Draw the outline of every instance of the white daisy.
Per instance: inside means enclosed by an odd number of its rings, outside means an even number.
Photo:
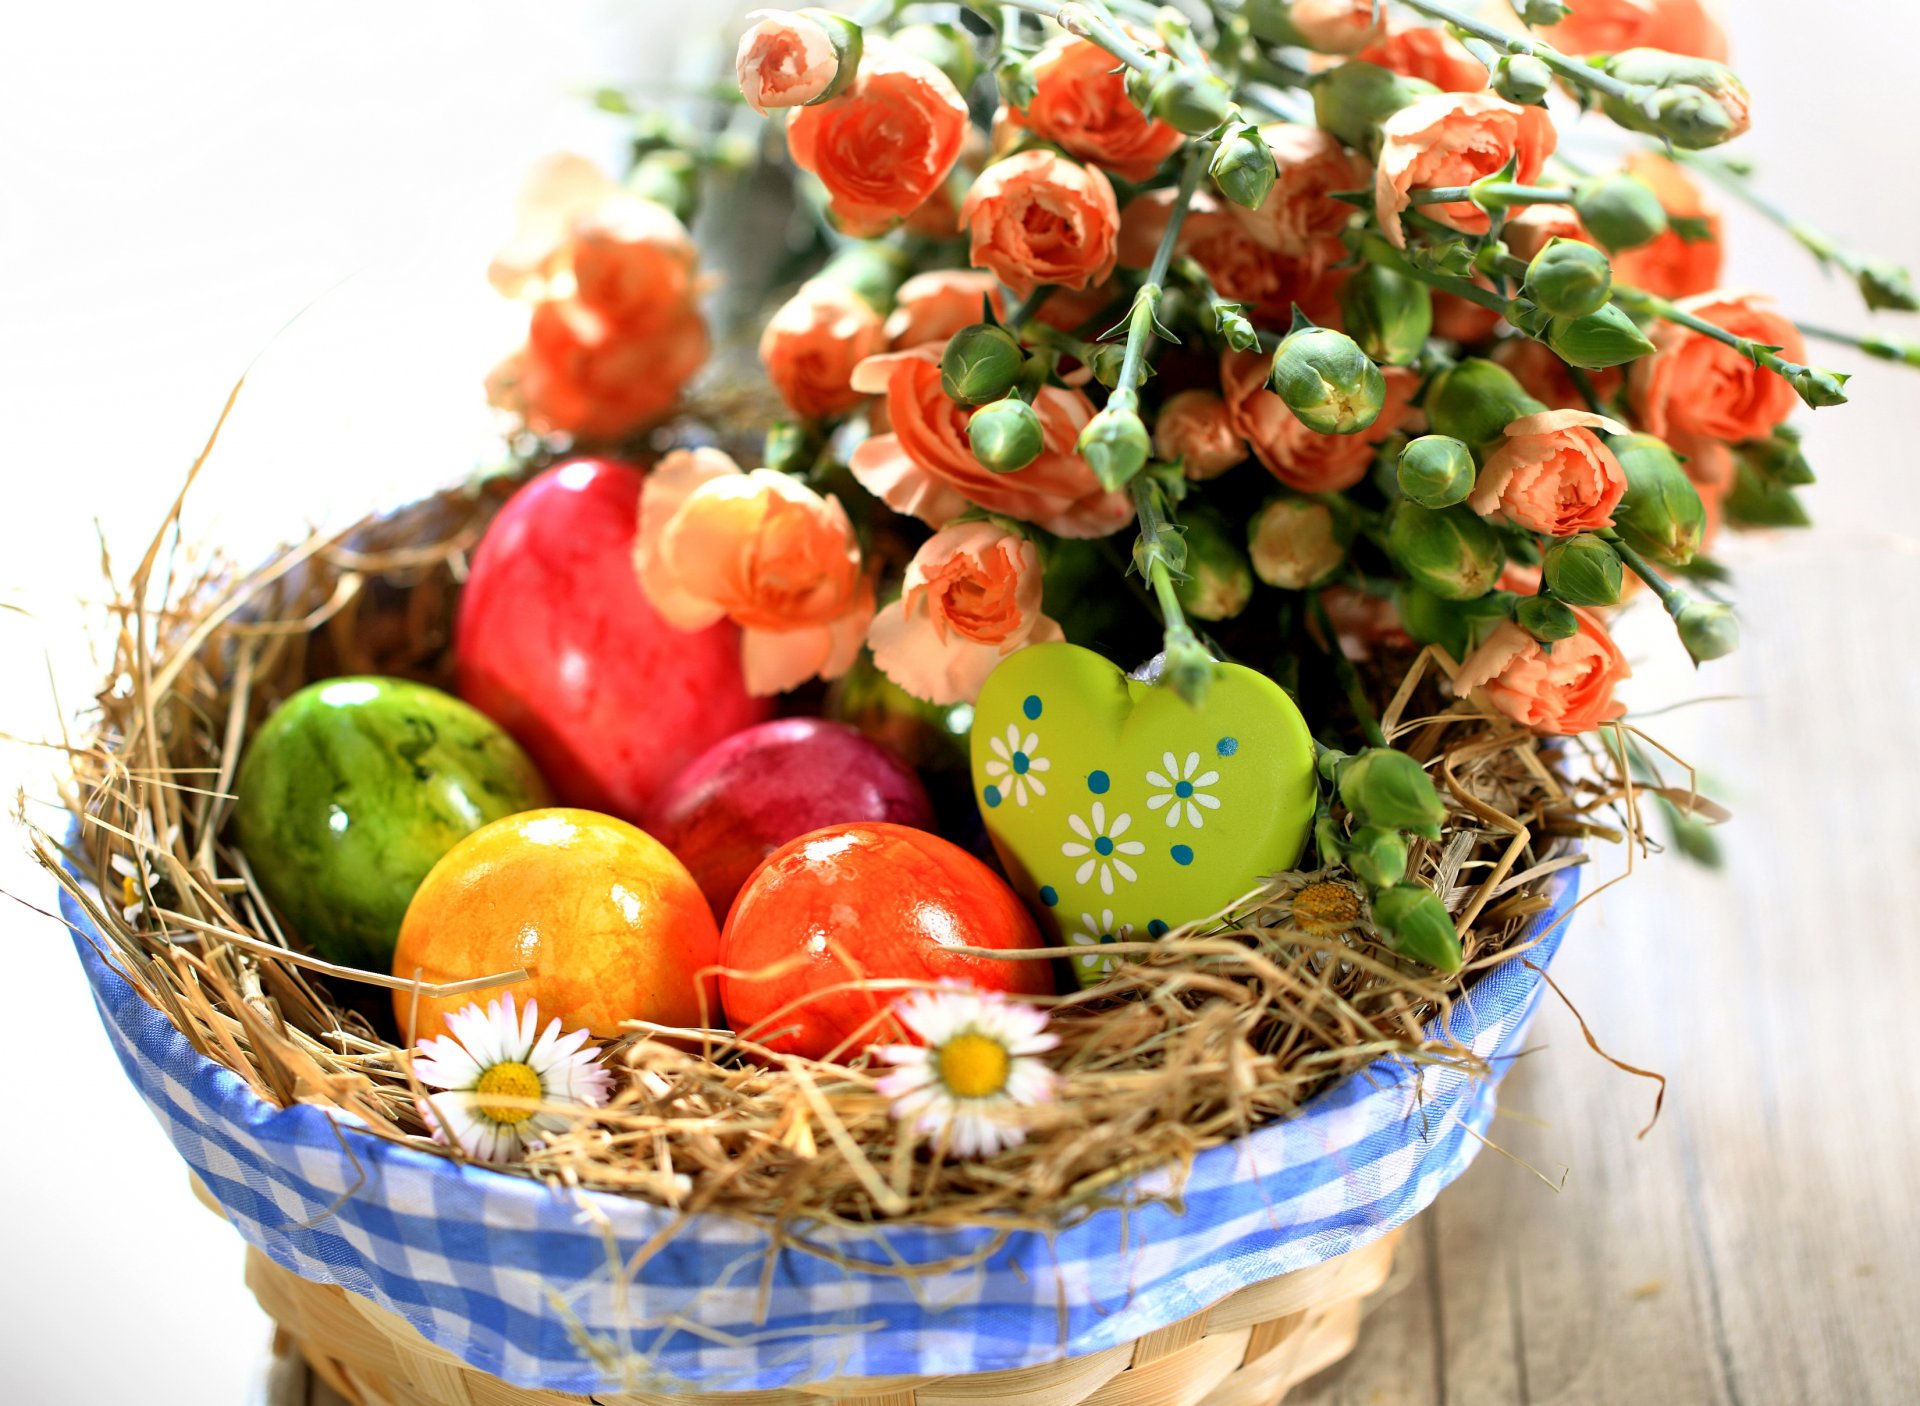
[[[1017,724],[1009,723],[1004,738],[993,737],[989,744],[995,758],[986,762],[985,771],[992,780],[989,790],[1001,798],[1010,797],[1016,805],[1026,806],[1029,794],[1043,798],[1047,793],[1041,774],[1050,770],[1051,762],[1037,753],[1039,741],[1037,733],[1022,734]],[[990,796],[989,804],[999,803]]]
[[[138,818],[133,835],[135,854],[114,853],[109,858],[110,870],[119,877],[119,889],[111,896],[118,900],[123,919],[129,926],[139,927],[143,921],[150,899],[159,907],[171,907],[176,899],[172,885],[154,866],[150,857],[157,853],[172,851],[178,840],[179,825],[169,826],[161,844],[154,844],[151,815],[143,811]]]
[[[1138,874],[1120,855],[1137,856],[1145,853],[1143,842],[1120,840],[1131,826],[1131,816],[1125,812],[1115,815],[1109,827],[1103,802],[1095,801],[1090,810],[1090,822],[1077,815],[1069,815],[1068,825],[1082,842],[1069,841],[1062,844],[1062,855],[1071,858],[1086,857],[1075,873],[1075,883],[1086,884],[1097,871],[1101,891],[1110,897],[1114,892],[1114,872],[1127,882],[1136,881]]]
[[[421,1101],[421,1113],[438,1139],[455,1142],[476,1160],[496,1163],[517,1160],[522,1150],[571,1125],[561,1106],[597,1107],[606,1104],[612,1080],[584,1028],[562,1036],[557,1017],[538,1036],[538,1002],[530,1000],[518,1013],[510,992],[482,1008],[478,1001],[447,1017],[450,1035],[423,1040],[413,1060],[413,1070],[422,1083],[440,1091]]]
[[[1097,947],[1115,942],[1127,942],[1133,939],[1133,924],[1115,924],[1115,915],[1111,909],[1102,909],[1097,916],[1091,913],[1081,913],[1081,931],[1069,930],[1066,935],[1070,945]],[[1093,977],[1103,977],[1111,973],[1116,963],[1113,956],[1089,954],[1072,959],[1083,972]]]
[[[1177,765],[1175,755],[1170,752],[1163,754],[1164,775],[1161,771],[1148,771],[1146,781],[1159,791],[1146,802],[1150,811],[1166,807],[1165,821],[1169,828],[1177,828],[1185,817],[1186,823],[1196,829],[1203,828],[1203,809],[1217,810],[1221,804],[1219,798],[1203,790],[1219,782],[1220,773],[1214,768],[1198,774],[1201,761],[1199,752],[1188,752],[1183,766]]]
[[[1025,1141],[1025,1130],[1008,1116],[1008,1110],[1051,1100],[1058,1076],[1037,1056],[1058,1045],[1058,1037],[1045,1031],[1048,1015],[1036,1007],[1009,1001],[998,993],[949,987],[915,994],[895,1004],[892,1012],[921,1044],[874,1046],[873,1053],[896,1067],[878,1082],[878,1092],[893,1100],[892,1115],[931,1136],[945,1132],[948,1150],[958,1158],[982,1158]]]

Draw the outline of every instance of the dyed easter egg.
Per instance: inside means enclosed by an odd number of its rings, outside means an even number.
[[[719,936],[705,901],[685,868],[656,840],[624,820],[588,811],[556,808],[524,812],[481,828],[450,849],[422,882],[405,915],[391,969],[397,977],[437,984],[525,969],[531,978],[511,986],[519,1001],[537,1000],[542,1024],[557,1016],[565,1030],[586,1028],[603,1037],[619,1035],[622,1021],[637,1020],[689,1027],[719,1022],[711,977],[700,974],[716,964]],[[396,989],[393,1008],[400,1028],[410,1041],[445,1032],[445,1017],[486,994],[430,998]]]
[[[741,890],[721,938],[721,995],[734,1028],[774,1049],[819,1058],[837,1049],[849,1059],[868,1044],[898,1037],[881,1012],[902,993],[849,990],[815,994],[860,979],[959,980],[977,988],[1029,995],[1052,993],[1052,965],[1045,959],[1005,960],[956,952],[955,948],[1036,949],[1044,945],[1031,918],[1015,894],[981,862],[941,837],[892,823],[856,823],[828,827],[790,842],[772,854]]]
[[[753,871],[778,847],[799,836],[830,825],[856,821],[881,821],[932,829],[932,812],[919,778],[895,754],[846,725],[806,716],[768,721],[724,739],[691,764],[656,796],[646,828],[686,865],[721,920]]]
[[[319,954],[341,964],[385,970],[410,899],[430,869],[456,843],[491,820],[548,803],[547,788],[525,752],[495,723],[462,701],[424,685],[389,678],[346,677],[314,684],[293,695],[254,733],[238,773],[234,828],[256,879],[277,910]]]
[[[583,458],[548,470],[520,489],[496,517],[476,552],[460,604],[455,642],[458,683],[462,696],[507,728],[532,753],[563,802],[639,820],[657,788],[716,741],[769,715],[770,701],[749,697],[742,677],[739,630],[726,622],[695,632],[679,632],[659,618],[641,592],[632,558],[642,474],[624,464]]]

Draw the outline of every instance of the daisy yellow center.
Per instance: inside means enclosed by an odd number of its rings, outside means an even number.
[[[1292,917],[1295,925],[1304,932],[1317,936],[1333,935],[1348,931],[1359,923],[1361,912],[1359,897],[1351,888],[1335,882],[1325,881],[1308,885],[1295,896],[1292,906]]]
[[[941,1045],[935,1057],[940,1081],[950,1094],[961,1099],[983,1099],[999,1094],[1006,1088],[1012,1059],[1003,1043],[986,1035],[971,1031],[961,1033]]]
[[[532,1100],[540,1098],[542,1091],[540,1076],[525,1062],[507,1061],[489,1067],[481,1075],[475,1087],[482,1100],[477,1103],[477,1111],[496,1123],[516,1125],[532,1117],[534,1110],[529,1107],[502,1106],[485,1102],[490,1095]]]
[[[143,900],[139,883],[136,877],[132,875],[122,876],[122,904],[130,906]]]

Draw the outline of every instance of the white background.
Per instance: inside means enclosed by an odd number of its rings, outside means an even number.
[[[474,386],[503,327],[481,277],[520,175],[533,157],[564,146],[611,158],[619,134],[580,99],[593,86],[661,72],[685,31],[717,36],[723,7],[645,0],[534,4],[410,0],[294,6],[210,3],[8,4],[0,16],[0,601],[31,608],[34,620],[0,614],[0,730],[45,737],[55,716],[41,659],[51,653],[71,710],[92,682],[75,621],[99,597],[96,519],[123,570],[140,553],[237,374],[265,352],[193,521],[233,541],[436,485],[468,469],[485,425]],[[240,1282],[238,1242],[188,1196],[184,1171],[112,1061],[62,929],[7,903],[0,1005],[0,1099],[11,1135],[0,1149],[0,1394],[15,1402],[239,1402],[258,1365],[266,1326]],[[1768,188],[1855,244],[1920,263],[1910,112],[1920,7],[1895,0],[1812,6],[1787,0],[1736,0],[1736,58],[1756,97],[1756,129],[1743,148],[1764,166]],[[1887,651],[1824,683],[1837,707],[1866,684],[1916,697],[1910,626],[1919,488],[1911,465],[1920,380],[1834,352],[1829,364],[1860,369],[1854,404],[1811,423],[1808,449],[1828,480],[1812,497],[1822,536],[1738,552],[1763,614],[1747,622],[1756,657],[1791,669],[1790,641],[1837,612],[1874,612]],[[1818,905],[1754,903],[1754,884],[1797,882],[1766,856],[1818,862],[1821,830],[1769,787],[1773,769],[1819,745],[1824,708],[1792,725],[1764,708],[1767,678],[1733,675],[1753,699],[1670,715],[1657,730],[1700,762],[1746,816],[1727,836],[1734,879],[1709,881],[1656,866],[1582,922],[1560,974],[1592,1015],[1624,975],[1602,955],[1611,934],[1682,921],[1698,904],[1805,913]],[[1854,301],[1755,221],[1735,220],[1734,281],[1775,289],[1787,307],[1830,323],[1860,324]],[[1912,815],[1913,744],[1858,737],[1835,744],[1822,806]],[[1647,708],[1724,690],[1729,675],[1689,675],[1658,631],[1641,622],[1633,700]],[[1806,942],[1891,945],[1917,930],[1911,913],[1880,911],[1857,892],[1835,900],[1872,916],[1866,931],[1806,930]],[[1845,598],[1812,563],[1836,552],[1881,563],[1882,599]],[[7,845],[0,884],[26,903],[51,906],[50,886]],[[1866,1130],[1859,1145],[1861,1184],[1906,1184]],[[6,777],[45,797],[50,755],[15,751]],[[1543,1039],[1578,1044],[1557,1011],[1541,1022]],[[1713,1000],[1745,1000],[1739,974],[1725,974]],[[1840,864],[1825,882],[1873,885]]]

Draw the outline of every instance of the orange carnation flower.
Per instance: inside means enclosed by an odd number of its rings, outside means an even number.
[[[1594,429],[1625,434],[1624,426],[1585,411],[1557,409],[1521,417],[1508,425],[1502,442],[1489,453],[1468,503],[1481,516],[1497,516],[1529,530],[1555,536],[1566,536],[1613,526],[1612,514],[1629,486],[1623,469]]]
[[[971,270],[936,269],[914,275],[897,289],[894,311],[886,318],[885,329],[890,349],[901,350],[932,341],[944,342],[953,334],[982,320],[984,306],[991,305],[996,317],[1005,317],[1006,306],[999,282],[990,272]]]
[[[860,295],[843,284],[817,279],[808,281],[768,322],[758,345],[769,379],[789,407],[801,417],[818,418],[844,413],[859,405],[864,397],[850,386],[852,371],[860,361],[885,349],[886,339],[882,319]]]
[[[1588,404],[1565,362],[1546,345],[1527,337],[1512,336],[1500,339],[1491,351],[1491,359],[1509,371],[1528,395],[1551,409],[1584,409]],[[1625,378],[1621,368],[1608,368],[1585,373],[1597,399],[1603,404],[1611,402],[1624,385]]]
[[[1383,367],[1386,395],[1380,415],[1366,431],[1351,435],[1320,434],[1306,427],[1267,385],[1272,359],[1261,353],[1226,352],[1221,361],[1222,392],[1234,428],[1273,475],[1283,483],[1303,493],[1337,492],[1353,486],[1365,476],[1382,442],[1408,421],[1420,377],[1404,367]]]
[[[1114,267],[1119,223],[1117,204],[1108,178],[1097,168],[1074,163],[1048,150],[1034,148],[988,166],[975,181],[962,204],[961,221],[971,240],[970,263],[993,272],[1018,296],[1025,297],[1042,282],[1076,290],[1104,280]]]
[[[1573,54],[1613,53],[1632,48],[1651,48],[1725,62],[1729,53],[1726,35],[1701,0],[1579,0],[1567,18],[1541,32],[1551,45]]]
[[[1503,622],[1462,664],[1452,684],[1456,696],[1464,697],[1477,688],[1485,688],[1489,701],[1502,712],[1536,732],[1550,735],[1586,732],[1625,713],[1625,705],[1614,698],[1615,688],[1632,673],[1625,659],[1596,615],[1577,609],[1578,633],[1547,648],[1511,622]]]
[[[1382,145],[1375,178],[1376,211],[1383,231],[1395,246],[1405,246],[1402,219],[1415,189],[1466,185],[1502,170],[1510,160],[1517,162],[1516,181],[1534,182],[1557,143],[1557,133],[1543,108],[1515,106],[1490,91],[1434,94],[1417,99],[1381,124]],[[1464,233],[1483,236],[1491,228],[1488,214],[1468,201],[1422,206],[1423,214]]]
[[[1135,182],[1147,180],[1182,143],[1182,133],[1163,122],[1149,118],[1127,95],[1124,71],[1109,52],[1090,41],[1064,35],[1047,44],[1031,61],[1035,95],[1026,108],[1009,110],[1007,119],[1073,155]]]
[[[1445,30],[1434,26],[1412,26],[1390,29],[1387,35],[1354,56],[1396,73],[1426,81],[1445,92],[1474,92],[1488,87],[1488,69]]]
[[[1634,151],[1627,156],[1627,169],[1651,187],[1671,220],[1688,220],[1705,225],[1705,239],[1688,239],[1672,226],[1647,244],[1612,256],[1616,281],[1666,298],[1682,298],[1714,290],[1720,286],[1724,256],[1722,217],[1704,201],[1699,189],[1678,165],[1651,151]]]
[[[1197,481],[1211,479],[1245,460],[1248,450],[1222,397],[1206,389],[1190,389],[1176,393],[1165,402],[1155,420],[1153,438],[1156,455],[1169,462],[1180,461],[1186,478]]]
[[[747,16],[754,22],[742,36],[736,54],[736,75],[743,97],[754,111],[764,116],[771,109],[796,107],[815,101],[832,86],[842,62],[831,37],[822,26],[803,17],[778,10],[760,10]]]
[[[1631,365],[1629,397],[1647,432],[1673,443],[1691,440],[1716,440],[1730,444],[1764,437],[1793,413],[1799,398],[1786,380],[1712,337],[1660,320],[1647,330],[1656,351]],[[1755,295],[1713,292],[1680,301],[1679,308],[1718,327],[1769,346],[1778,346],[1785,360],[1805,361],[1805,343],[1797,327]]]

